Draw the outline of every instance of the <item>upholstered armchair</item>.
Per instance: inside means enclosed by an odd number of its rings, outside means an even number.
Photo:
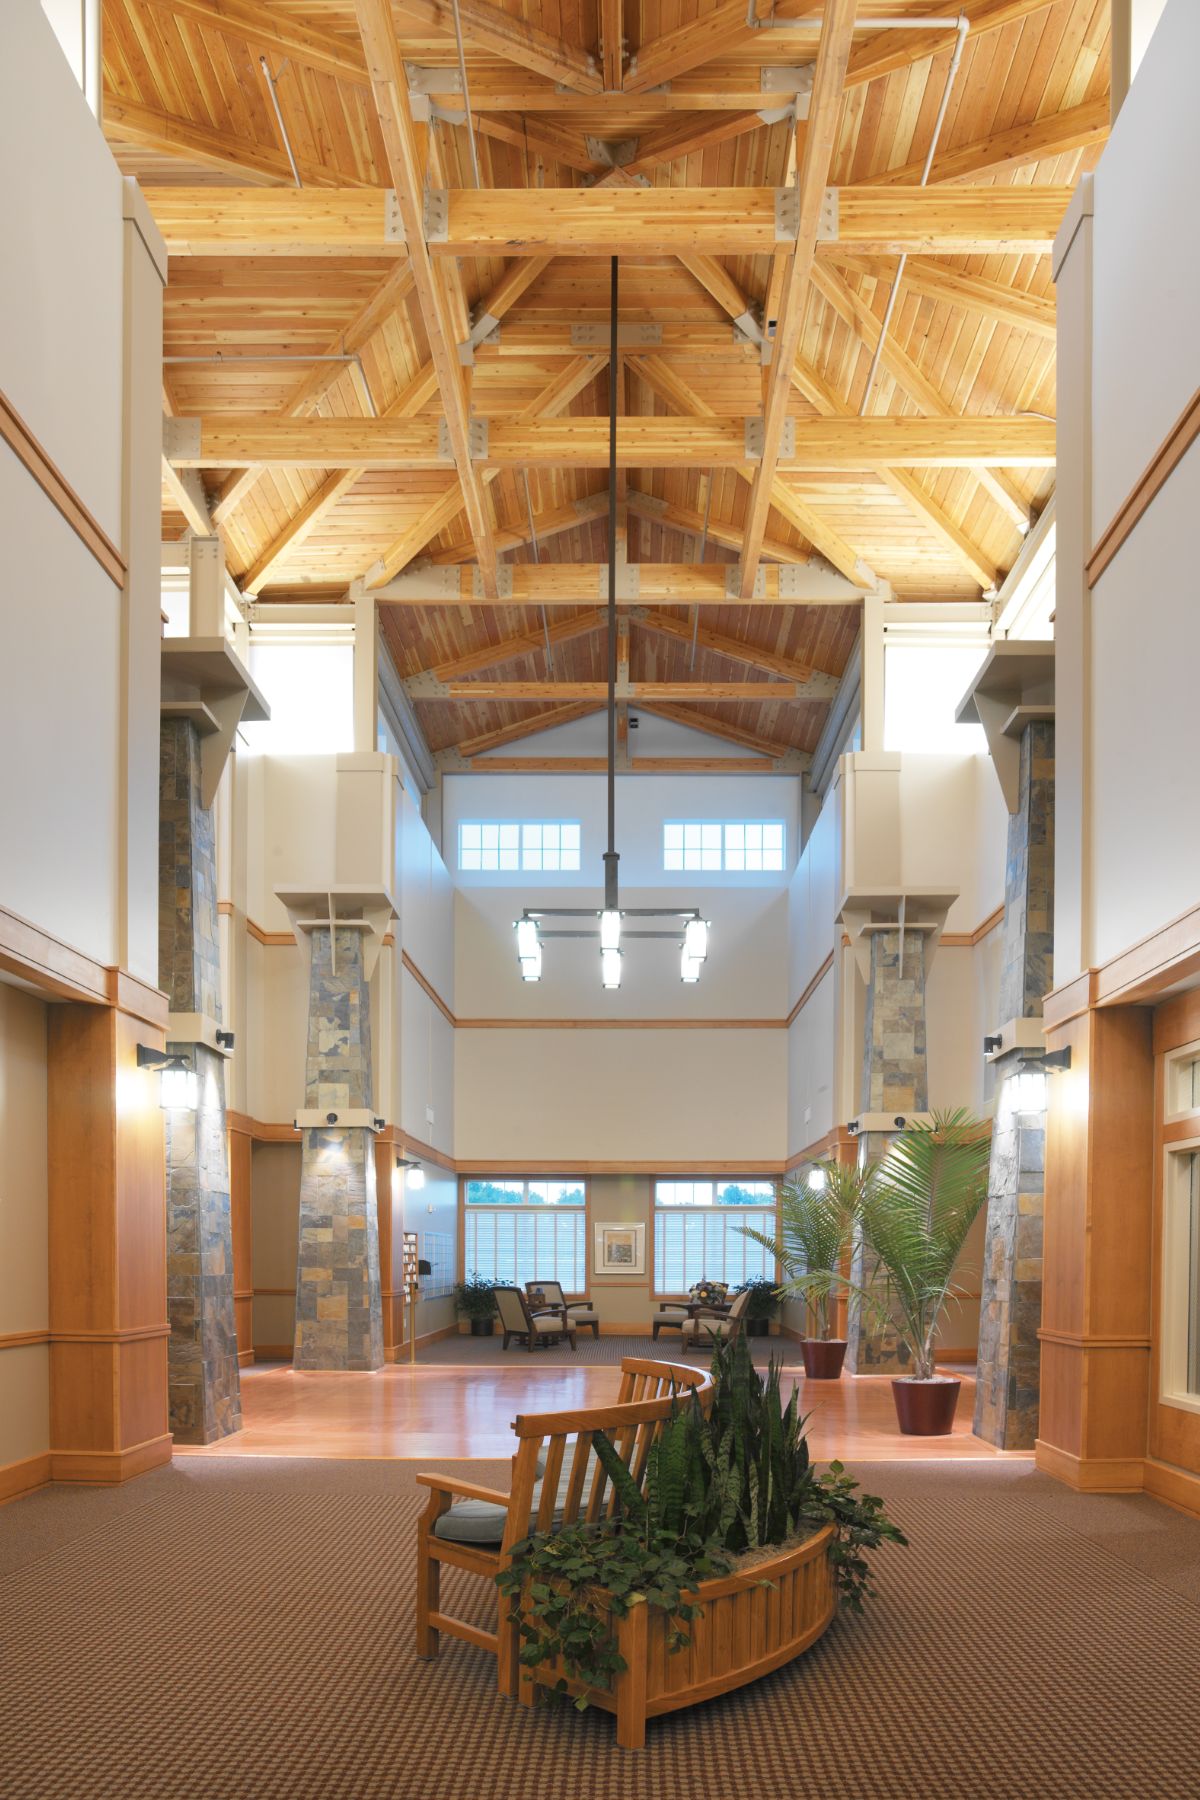
[[[528,1305],[535,1317],[544,1311],[554,1311],[567,1323],[578,1328],[591,1328],[595,1337],[599,1336],[599,1320],[589,1296],[580,1301],[567,1303],[561,1284],[554,1279],[526,1283],[525,1293]]]
[[[497,1309],[503,1332],[503,1349],[507,1350],[511,1339],[515,1338],[531,1352],[538,1347],[568,1339],[573,1351],[577,1343],[575,1327],[559,1311],[533,1313],[519,1288],[499,1286],[494,1289]]]
[[[681,1328],[681,1340],[684,1350],[709,1349],[714,1339],[724,1342],[732,1341],[744,1328],[745,1312],[750,1296],[748,1289],[743,1289],[735,1297],[728,1311],[714,1308],[697,1308]]]

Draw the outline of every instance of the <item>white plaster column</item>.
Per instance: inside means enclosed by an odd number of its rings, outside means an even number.
[[[1092,469],[1092,395],[1093,181],[1085,175],[1074,195],[1055,242],[1053,269],[1057,290],[1058,326],[1057,349],[1058,417],[1057,460],[1055,864],[1054,981],[1060,987],[1089,967],[1092,954],[1091,857],[1091,599],[1085,568],[1093,546]]]
[[[162,311],[167,269],[167,250],[135,180],[125,179],[123,191],[123,366],[122,547],[128,570],[123,598],[119,680],[121,718],[117,877],[117,959],[120,967],[155,989],[158,985],[158,897],[159,725],[161,606]]]

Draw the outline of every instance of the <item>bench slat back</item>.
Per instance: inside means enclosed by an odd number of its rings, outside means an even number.
[[[623,1362],[617,1403],[564,1413],[521,1415],[512,1426],[520,1444],[513,1460],[513,1476],[503,1544],[504,1553],[534,1530],[545,1531],[555,1524],[570,1525],[582,1517],[591,1524],[616,1512],[617,1495],[593,1449],[592,1432],[603,1431],[640,1489],[644,1483],[651,1448],[675,1408],[689,1403],[693,1392],[706,1413],[712,1404],[713,1384],[710,1372],[696,1367],[628,1357]]]

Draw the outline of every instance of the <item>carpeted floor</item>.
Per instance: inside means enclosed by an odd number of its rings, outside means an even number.
[[[688,1362],[704,1369],[711,1358],[711,1348],[689,1352],[682,1348],[679,1331],[664,1330],[656,1341],[648,1335],[603,1335],[597,1338],[589,1331],[577,1332],[577,1346],[573,1352],[569,1344],[547,1345],[530,1352],[515,1340],[505,1352],[500,1332],[489,1338],[460,1334],[440,1339],[418,1350],[418,1362],[443,1365],[568,1366],[583,1364],[618,1364],[625,1356]],[[787,1367],[803,1367],[803,1358],[800,1343],[785,1337],[756,1337],[748,1339],[756,1364],[764,1366],[769,1358]]]
[[[1021,1463],[875,1465],[860,1471],[911,1533],[913,1547],[880,1556],[880,1598],[864,1619],[842,1618],[806,1657],[741,1692],[652,1724],[646,1752],[618,1752],[605,1715],[523,1709],[496,1697],[491,1660],[467,1645],[447,1643],[437,1663],[418,1663],[411,1649],[411,1543],[420,1498],[408,1463],[187,1459],[118,1491],[48,1490],[0,1511],[0,1794],[9,1800],[520,1800],[531,1794],[571,1800],[1063,1800],[1194,1800],[1200,1791],[1195,1647],[1200,1626],[1200,1525],[1144,1499],[1079,1498]],[[463,1464],[478,1481],[499,1479],[503,1466]]]

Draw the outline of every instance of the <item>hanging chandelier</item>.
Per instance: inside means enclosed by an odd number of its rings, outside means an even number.
[[[534,983],[542,978],[544,941],[563,938],[599,940],[601,987],[614,990],[620,986],[624,939],[658,938],[676,942],[680,951],[680,980],[688,984],[697,982],[708,951],[709,924],[697,909],[620,907],[618,881],[619,856],[615,843],[615,803],[618,645],[616,592],[617,530],[617,482],[618,258],[610,261],[610,400],[609,405],[607,617],[607,849],[604,855],[604,904],[602,908],[527,908],[515,923],[516,945],[522,980]],[[672,920],[675,924],[658,929],[626,925],[626,920]],[[546,928],[546,920],[572,921],[561,928]]]

